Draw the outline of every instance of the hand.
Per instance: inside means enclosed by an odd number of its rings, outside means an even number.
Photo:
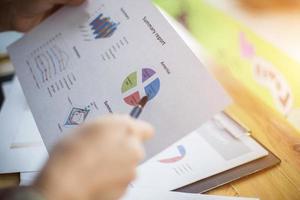
[[[0,31],[10,30],[14,30],[22,32],[27,32],[60,7],[64,5],[77,5],[81,4],[84,0],[0,0]]]
[[[36,181],[32,186],[48,200],[83,200],[95,199],[100,200],[117,200],[122,196],[130,182],[134,180],[136,167],[144,156],[144,152],[142,142],[150,137],[153,133],[153,128],[148,124],[144,122],[135,120],[125,116],[111,116],[99,119],[78,129],[75,134],[67,138],[59,144],[50,155],[49,160]]]

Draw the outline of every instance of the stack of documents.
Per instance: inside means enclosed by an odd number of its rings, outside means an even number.
[[[268,155],[267,151],[248,135],[246,130],[237,124],[221,111],[231,102],[220,85],[213,79],[190,49],[162,15],[149,1],[133,0],[111,0],[95,1],[91,0],[76,8],[66,7],[60,10],[31,32],[8,48],[21,85],[16,79],[8,96],[0,116],[1,127],[5,127],[2,136],[6,141],[1,143],[0,159],[8,162],[0,162],[1,173],[14,172],[21,172],[21,184],[30,184],[47,158],[47,152],[63,137],[79,125],[104,114],[113,113],[128,113],[144,95],[150,99],[141,118],[155,125],[157,132],[154,139],[146,144],[147,159],[138,169],[138,179],[131,184],[131,190],[125,199],[175,199],[219,199],[214,197],[164,192],[156,192],[174,190]],[[21,126],[11,126],[12,122]]]
[[[1,110],[0,117],[1,136],[0,153],[0,173],[26,172],[31,171],[39,171],[48,156],[48,154],[31,113],[17,78],[13,82],[9,89],[10,90],[5,90],[5,101]]]

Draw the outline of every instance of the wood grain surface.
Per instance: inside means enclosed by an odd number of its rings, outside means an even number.
[[[234,104],[225,111],[252,131],[252,135],[282,160],[281,164],[275,167],[231,183],[210,192],[208,194],[245,196],[248,197],[257,197],[263,200],[300,200],[300,133],[296,130],[286,121],[284,117],[266,105],[237,80],[233,78],[233,76],[221,67],[212,68],[213,73],[234,100]]]

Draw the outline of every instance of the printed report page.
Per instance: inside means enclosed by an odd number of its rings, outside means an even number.
[[[59,139],[81,124],[100,116],[111,113],[129,113],[142,97],[147,95],[149,99],[141,118],[153,124],[156,129],[155,137],[150,141],[146,143],[147,156],[151,157],[198,127],[217,113],[223,110],[231,101],[220,86],[211,76],[157,9],[148,0],[90,0],[78,7],[64,7],[21,39],[9,47],[9,52],[25,95],[47,149],[49,151]]]

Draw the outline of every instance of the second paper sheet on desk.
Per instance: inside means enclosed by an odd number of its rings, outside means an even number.
[[[147,156],[152,156],[167,147],[186,134],[194,130],[217,113],[223,110],[230,101],[220,86],[210,75],[157,9],[148,0],[104,0],[100,1],[90,0],[78,7],[66,7],[60,10],[9,48],[10,55],[26,97],[48,151],[65,134],[83,122],[108,113],[128,113],[132,108],[146,94],[150,100],[141,117],[155,126],[156,134],[154,138],[146,144]]]

